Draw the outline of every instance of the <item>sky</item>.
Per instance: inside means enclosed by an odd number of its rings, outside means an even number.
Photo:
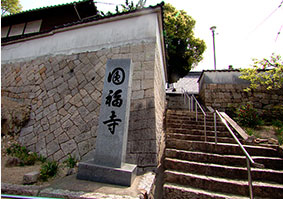
[[[205,41],[207,48],[203,55],[203,60],[192,71],[210,70],[214,69],[213,39],[210,27],[216,26],[215,37],[216,69],[228,69],[229,64],[236,68],[242,68],[251,67],[254,58],[261,59],[270,57],[274,53],[283,56],[283,5],[279,7],[283,1],[281,0],[165,0],[164,3],[170,3],[179,10],[183,10],[194,19],[197,21],[194,29],[195,37],[199,38]],[[75,0],[19,0],[25,10],[71,2]],[[115,5],[110,5],[105,3],[116,4],[124,4],[126,0],[98,0],[97,6],[99,10],[115,12]],[[155,5],[161,2],[161,0],[147,0],[147,5]],[[133,0],[136,4],[138,0]]]

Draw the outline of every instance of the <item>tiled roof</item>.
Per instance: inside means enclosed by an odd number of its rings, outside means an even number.
[[[201,72],[190,72],[189,74],[184,77],[179,79],[177,82],[173,84],[174,90],[171,88],[167,89],[166,93],[183,93],[183,89],[187,92],[191,94],[198,94],[199,92],[199,87],[198,80],[201,74]]]
[[[5,18],[18,15],[22,15],[37,11],[46,10],[53,8],[62,7],[68,5],[72,5],[76,3],[86,2],[90,0],[78,0],[76,1],[75,1],[67,3],[60,4],[54,5],[43,7],[31,9],[23,11],[13,14],[12,14],[1,16],[2,19]]]
[[[161,3],[154,6],[150,6],[146,8],[130,11],[122,12],[107,16],[103,16],[97,15],[89,17],[86,18],[81,20],[53,27],[53,28],[47,31],[29,34],[16,36],[17,37],[6,38],[2,38],[1,41],[2,45],[11,41],[28,38],[30,37],[39,35],[59,29],[87,23],[94,21],[97,21],[108,18],[112,18],[118,16],[125,15],[131,13],[135,13],[140,12],[146,10],[150,10],[159,7],[163,8],[164,2],[161,2]],[[9,19],[9,17],[20,16],[26,16],[34,12],[42,12],[52,8],[62,7],[65,6],[80,2],[80,3],[85,2],[92,1],[90,0],[83,0],[81,1],[77,1],[72,3],[56,5],[57,6],[52,6],[26,11],[5,17],[5,19]]]

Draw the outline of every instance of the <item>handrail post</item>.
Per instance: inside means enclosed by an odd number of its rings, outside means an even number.
[[[252,179],[251,175],[250,160],[249,161],[248,157],[246,157],[247,166],[248,176],[248,181],[249,189],[250,199],[253,199],[254,198],[253,195]]]
[[[188,102],[189,108],[190,113],[191,111],[191,98],[192,97],[188,96],[188,100],[189,104]]]
[[[191,95],[191,109],[193,113],[193,97]]]
[[[206,115],[204,115],[204,128],[205,138],[205,142],[207,142],[207,138],[206,127]]]
[[[217,123],[216,112],[214,111],[213,115],[214,113],[214,124],[215,138],[215,144],[217,144]]]
[[[195,103],[196,116],[196,121],[198,121],[198,116],[197,107],[197,103]]]

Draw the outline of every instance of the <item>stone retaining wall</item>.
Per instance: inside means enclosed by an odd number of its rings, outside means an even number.
[[[62,161],[67,158],[70,153],[80,159],[95,148],[95,144],[100,104],[103,87],[106,63],[107,59],[115,59],[128,58],[132,59],[133,77],[131,104],[128,141],[126,162],[136,164],[141,168],[156,167],[159,162],[159,155],[160,146],[164,136],[163,127],[163,116],[165,109],[165,94],[164,77],[162,77],[162,66],[159,45],[155,42],[142,42],[138,44],[127,45],[100,50],[92,52],[86,52],[69,55],[44,56],[28,61],[9,64],[2,64],[2,70],[1,83],[2,95],[6,96],[14,100],[19,100],[31,106],[30,122],[20,131],[20,142],[31,150],[43,155],[53,160]]]
[[[206,84],[204,83],[200,91],[201,100],[206,106],[210,106],[219,110],[226,111],[233,107],[237,107],[242,104],[246,104],[248,102],[252,102],[257,109],[266,110],[270,109],[270,105],[282,104],[283,100],[283,90],[272,91],[268,91],[265,89],[259,89],[253,92],[248,92],[242,91],[249,85],[243,84]]]

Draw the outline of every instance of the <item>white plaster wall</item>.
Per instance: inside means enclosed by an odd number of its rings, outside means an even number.
[[[161,63],[162,69],[161,67],[162,73],[162,79],[165,85],[166,83],[165,75],[164,64],[165,64],[163,58],[166,55],[163,55],[162,48],[163,50],[162,46],[163,44],[161,42],[161,38],[160,36],[164,34],[162,32],[161,34],[159,27],[163,27],[162,26],[162,24],[159,26],[157,24],[156,28],[156,32],[157,44],[158,48],[157,48],[159,55]],[[156,24],[160,23],[159,22],[157,17],[156,20]]]
[[[156,41],[158,35],[156,31],[156,27],[158,26],[157,13],[151,13],[145,15],[114,21],[82,27],[66,31],[56,32],[55,34],[35,39],[25,41],[4,46],[1,46],[2,64],[31,60],[37,57],[48,55],[56,55],[61,54],[68,55],[76,53],[99,50],[103,48],[110,48],[131,43],[131,44],[143,42],[149,42]]]

